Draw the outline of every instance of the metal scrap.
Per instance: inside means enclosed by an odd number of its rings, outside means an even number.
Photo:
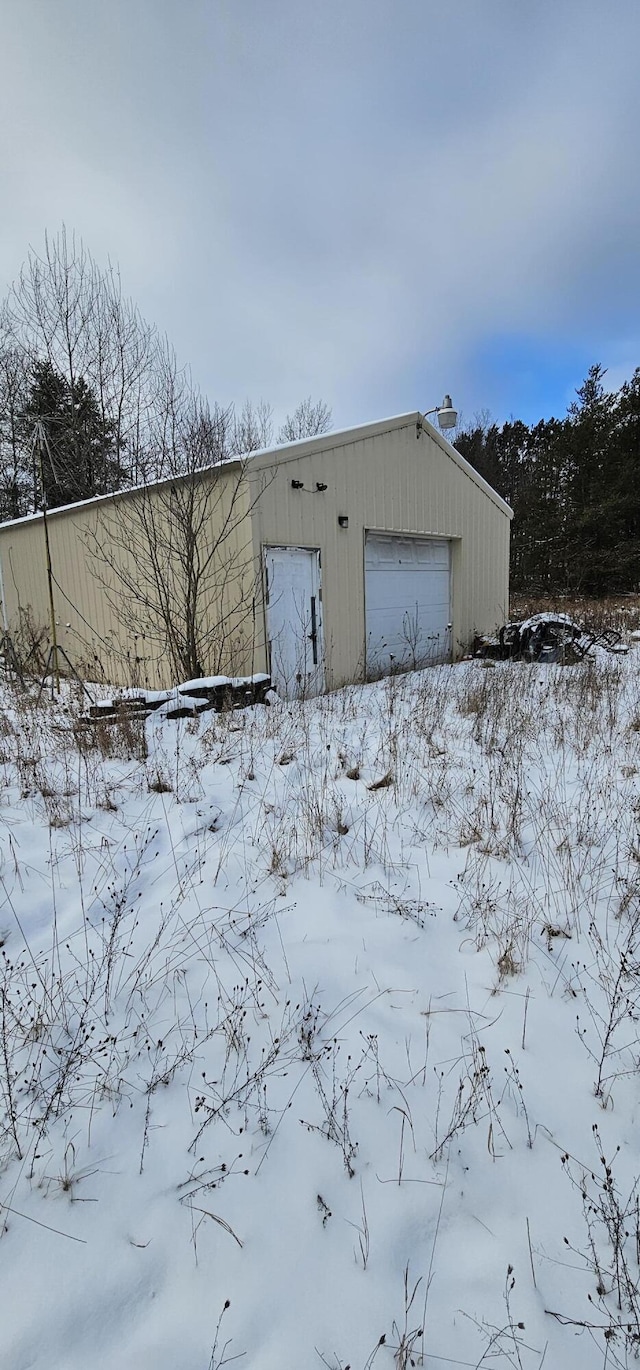
[[[563,613],[544,612],[519,621],[511,621],[502,626],[496,636],[480,636],[475,639],[472,651],[473,657],[488,660],[509,660],[546,663],[574,664],[595,653],[598,648],[615,655],[626,654],[628,648],[622,641],[621,633],[611,628],[593,631]]]

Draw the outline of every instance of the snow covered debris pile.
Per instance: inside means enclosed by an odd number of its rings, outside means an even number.
[[[520,622],[512,621],[503,626],[496,637],[477,637],[474,643],[473,655],[484,659],[521,660],[532,662],[574,664],[598,649],[624,655],[628,649],[622,643],[621,634],[613,628],[592,633],[566,614],[545,612],[530,617]]]
[[[89,719],[114,719],[123,713],[137,713],[145,715],[156,712],[172,719],[191,716],[211,710],[218,711],[246,707],[252,704],[266,702],[271,690],[271,681],[269,676],[263,673],[257,673],[249,677],[232,678],[227,676],[201,677],[184,683],[171,690],[157,691],[129,689],[119,691],[114,695],[90,707]]]
[[[520,1370],[610,1370],[633,1365],[640,1342],[638,1153],[640,977],[640,682],[629,658],[599,657],[571,668],[444,666],[300,702],[180,718],[124,716],[108,728],[77,728],[73,708],[4,690],[0,702],[0,1288],[2,1365],[20,1370],[210,1370],[237,1363],[258,1370],[512,1365]]]

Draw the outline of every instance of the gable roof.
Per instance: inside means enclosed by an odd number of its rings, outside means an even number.
[[[428,433],[451,461],[509,518],[513,518],[513,510],[475,469],[441,434],[419,410],[388,418],[300,439],[278,446],[255,450],[223,462],[200,469],[196,474],[205,475],[211,471],[232,470],[248,463],[256,469],[297,459],[327,449],[333,449],[369,438],[374,438],[404,427],[415,426]],[[143,490],[151,491],[190,478],[189,473],[170,477],[46,510],[48,519],[76,510],[126,498]],[[42,518],[42,511],[37,511],[19,518],[0,523],[0,530]]]
[[[418,427],[434,440],[448,458],[509,518],[513,519],[513,511],[508,504],[495,490],[420,411],[413,411],[401,415],[299,440],[274,449],[265,449],[248,454],[239,461],[249,461],[263,467],[273,464],[274,458],[280,463],[306,456],[327,447],[333,449],[366,439],[381,436],[388,432],[411,426]]]

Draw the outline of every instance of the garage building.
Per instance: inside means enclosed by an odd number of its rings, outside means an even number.
[[[510,508],[418,411],[260,452],[199,473],[195,481],[210,503],[198,525],[199,551],[210,547],[208,593],[197,610],[209,631],[202,636],[208,656],[197,665],[203,673],[244,675],[267,670],[282,694],[313,693],[392,670],[456,659],[468,648],[476,632],[489,632],[508,617]],[[176,682],[175,654],[150,603],[145,566],[159,563],[170,576],[176,550],[171,500],[179,501],[184,477],[51,511],[47,515],[58,639],[69,659],[88,676],[117,684],[165,687]],[[48,632],[49,610],[43,519],[40,514],[0,525],[0,587],[5,633]],[[149,515],[155,530],[161,526],[166,544],[149,557]],[[175,585],[175,613],[181,615],[181,589]]]

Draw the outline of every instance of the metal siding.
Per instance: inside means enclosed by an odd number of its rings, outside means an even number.
[[[453,540],[453,649],[456,656],[466,649],[476,631],[490,630],[508,616],[508,556],[510,525],[508,514],[474,480],[426,427],[417,439],[415,421],[409,421],[399,428],[291,457],[278,466],[253,510],[255,558],[265,544],[319,547],[322,553],[324,614],[327,684],[335,686],[360,676],[364,665],[365,624],[364,601],[364,530],[440,535]],[[336,520],[343,513],[349,516],[349,529],[342,531]],[[292,491],[291,479],[303,480],[305,490]],[[316,480],[328,485],[325,493],[315,493]],[[249,479],[258,482],[260,471],[249,468]]]
[[[262,583],[262,549],[265,544],[315,547],[321,550],[327,684],[335,686],[358,677],[364,669],[364,529],[436,535],[452,539],[454,655],[467,648],[475,631],[492,629],[508,615],[509,516],[505,506],[491,495],[427,424],[416,438],[417,414],[361,431],[327,438],[248,461],[244,520],[234,534],[233,555],[247,559],[237,584],[224,591],[227,609],[235,598],[236,618],[234,672],[266,669]],[[108,511],[118,511],[119,500],[81,506],[49,517],[54,574],[77,608],[72,608],[56,588],[55,599],[62,643],[72,659],[90,664],[93,651],[106,678],[116,683],[129,683],[135,662],[126,665],[126,650],[135,656],[135,649],[90,567],[84,537],[100,520],[108,527]],[[30,606],[37,625],[49,625],[42,520],[29,520],[0,528],[0,552],[9,622],[15,630],[19,604]],[[143,674],[155,684],[170,684],[167,664],[149,652]],[[254,636],[251,611],[255,583],[259,602]],[[338,527],[337,516],[344,513],[350,518],[347,532]],[[291,479],[303,480],[305,491],[292,491]],[[315,493],[315,481],[327,482],[327,492]],[[81,615],[92,624],[93,633],[83,624]]]
[[[135,493],[113,500],[90,503],[49,515],[48,523],[54,583],[54,597],[58,642],[85,677],[117,684],[165,687],[175,683],[169,661],[160,653],[158,644],[150,640],[142,606],[137,624],[130,630],[116,610],[120,591],[114,574],[103,563],[97,576],[95,560],[87,547],[87,538],[97,537],[107,542],[112,521],[125,519],[127,506],[141,496]],[[6,608],[11,633],[19,633],[20,609],[27,610],[36,628],[44,629],[49,640],[49,612],[42,518],[36,518],[0,528],[0,556],[4,575]],[[251,610],[254,594],[251,532],[247,485],[243,481],[237,525],[223,545],[225,558],[236,562],[239,572],[232,585],[224,585],[224,567],[218,578],[224,615],[231,614],[229,658],[224,667],[235,675],[257,670]],[[133,544],[127,560],[130,568],[137,566]],[[100,578],[111,586],[111,600]],[[224,517],[224,497],[218,517]],[[237,473],[228,477],[229,484],[237,478]]]

